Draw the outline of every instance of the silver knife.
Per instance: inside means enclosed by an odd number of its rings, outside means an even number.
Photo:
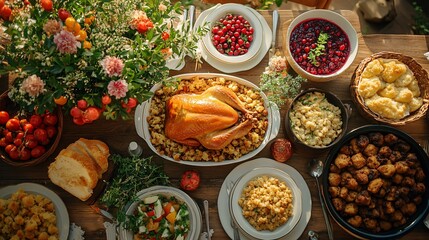
[[[276,42],[277,28],[279,19],[279,15],[277,10],[273,10],[272,31],[272,38],[271,47],[269,51],[269,58],[271,58],[275,55],[276,51]]]

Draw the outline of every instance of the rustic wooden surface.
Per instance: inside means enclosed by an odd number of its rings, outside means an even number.
[[[173,163],[163,160],[152,152],[141,138],[136,133],[133,120],[125,121],[113,121],[99,120],[91,124],[80,126],[74,125],[68,115],[64,120],[64,126],[63,135],[57,150],[46,162],[34,167],[26,168],[14,168],[0,162],[0,187],[25,182],[33,182],[45,185],[54,191],[62,198],[66,205],[70,216],[70,221],[80,225],[85,232],[85,239],[97,240],[106,238],[103,223],[106,219],[96,213],[86,204],[51,183],[47,176],[47,168],[59,151],[81,137],[100,139],[108,144],[112,153],[127,154],[127,147],[130,141],[137,141],[144,149],[144,156],[154,156],[155,162],[163,165],[166,172],[171,178],[174,185],[178,187],[178,179],[184,170],[195,169],[201,173],[202,181],[199,189],[189,195],[196,199],[208,199],[210,206],[210,224],[214,231],[213,239],[229,239],[222,227],[219,218],[217,208],[217,197],[223,181],[230,171],[239,164],[233,164],[214,168],[192,167],[178,163]],[[362,59],[375,52],[386,50],[399,52],[414,57],[425,69],[429,69],[429,62],[422,54],[429,51],[429,36],[393,35],[361,35],[358,16],[354,12],[348,11],[340,11],[343,15],[347,17],[356,29],[359,36],[359,53],[353,65],[336,80],[326,83],[306,83],[304,87],[315,87],[332,91],[346,103],[353,105],[348,87],[353,70]],[[313,230],[319,233],[320,239],[327,239],[327,233],[316,189],[315,180],[307,173],[306,168],[309,159],[313,157],[322,157],[327,153],[318,153],[304,152],[300,149],[295,149],[295,154],[287,163],[298,170],[302,175],[310,188],[312,199],[312,211],[311,218],[306,229],[299,239],[307,239],[307,231]],[[429,132],[429,121],[424,118],[416,122],[398,128],[410,134],[419,142],[423,139],[427,139]],[[259,76],[267,65],[268,59],[268,54],[259,65],[250,70],[232,74],[246,79],[255,83],[259,83]],[[349,122],[348,131],[360,126],[371,123],[359,115],[354,108]],[[405,239],[427,239],[428,229],[421,223],[417,228],[403,238]],[[351,239],[353,238],[332,221],[335,239]],[[283,9],[280,13],[280,20],[282,24],[300,13]],[[182,71],[172,71],[172,76],[181,73],[195,72],[193,61],[188,63]],[[196,71],[213,73],[220,72],[204,63],[203,68]],[[270,157],[269,145],[255,157]],[[271,12],[261,11],[262,15],[266,18],[269,25],[271,25]],[[282,27],[278,33],[277,45],[282,46],[281,36],[285,33]],[[285,130],[282,125],[278,137],[285,137]],[[282,107],[281,111],[282,117],[285,113],[286,109]]]

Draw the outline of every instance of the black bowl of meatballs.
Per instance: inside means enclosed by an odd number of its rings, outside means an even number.
[[[383,125],[368,125],[356,129],[350,132],[339,141],[330,151],[327,157],[322,178],[323,184],[323,197],[330,215],[344,230],[355,237],[362,239],[396,239],[408,233],[424,219],[429,210],[429,157],[415,140],[404,132],[392,127]]]

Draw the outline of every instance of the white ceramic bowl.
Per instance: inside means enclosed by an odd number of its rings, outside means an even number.
[[[206,49],[208,53],[218,60],[227,63],[237,64],[242,63],[249,61],[255,57],[260,50],[262,46],[263,32],[262,25],[257,16],[250,10],[246,7],[240,4],[235,4],[231,3],[229,4],[224,4],[217,7],[212,11],[207,16],[204,21],[209,23],[208,25],[210,30],[208,34],[203,38],[203,45]],[[247,53],[242,55],[234,56],[229,56],[229,55],[220,53],[213,44],[211,38],[212,35],[211,30],[216,24],[218,20],[226,16],[227,14],[242,15],[244,19],[246,19],[254,29],[253,39]]]
[[[278,239],[283,237],[289,233],[295,226],[301,218],[302,208],[301,192],[292,178],[286,173],[278,169],[269,167],[262,167],[260,168],[256,168],[245,174],[236,182],[232,190],[232,193],[229,200],[230,202],[230,211],[234,221],[236,222],[240,229],[244,234],[252,239]],[[293,195],[293,213],[287,221],[273,231],[266,230],[260,231],[256,230],[245,218],[242,213],[242,208],[239,206],[238,201],[240,199],[243,189],[247,186],[249,181],[262,176],[268,176],[276,178],[285,183],[290,189]]]
[[[268,127],[264,138],[260,146],[254,150],[244,155],[237,159],[228,159],[220,162],[208,161],[178,161],[165,155],[160,154],[156,149],[151,142],[151,135],[149,131],[149,125],[146,118],[149,116],[149,112],[151,101],[150,99],[137,106],[135,113],[135,127],[138,135],[145,140],[151,150],[163,158],[172,162],[188,165],[199,166],[218,166],[222,165],[233,164],[247,160],[253,157],[261,151],[267,144],[269,142],[277,136],[280,126],[280,113],[278,108],[275,103],[269,102],[265,94],[261,91],[261,95],[264,101],[264,105],[268,113]],[[187,79],[191,79],[197,76],[201,78],[205,78],[222,77],[226,79],[257,90],[260,90],[256,85],[244,79],[230,75],[222,74],[200,73],[190,73],[188,74],[183,74],[174,76],[172,77],[184,80]],[[152,93],[161,88],[162,84],[158,84],[151,88]]]
[[[200,210],[198,206],[194,200],[187,194],[179,189],[173,187],[161,186],[154,186],[143,190],[137,193],[137,196],[140,200],[150,196],[163,195],[167,197],[174,196],[178,200],[184,203],[188,206],[190,221],[190,230],[186,239],[187,240],[191,240],[198,239],[202,229],[202,215]],[[125,240],[130,240],[134,239],[131,231],[120,228],[119,233],[120,239]],[[133,202],[127,207],[126,214],[128,215],[132,215],[140,202]]]
[[[314,10],[310,10],[301,14],[292,20],[288,28],[286,38],[287,39],[286,43],[287,59],[293,70],[303,77],[316,82],[324,82],[336,79],[340,75],[350,67],[354,60],[357,54],[358,50],[358,37],[356,31],[349,21],[341,15],[333,11],[329,10],[316,9]],[[309,73],[299,65],[292,56],[291,50],[290,48],[291,40],[290,40],[292,31],[301,23],[305,22],[312,19],[322,19],[333,23],[343,30],[347,36],[349,41],[350,51],[348,57],[346,61],[342,67],[336,71],[330,74],[322,75]]]

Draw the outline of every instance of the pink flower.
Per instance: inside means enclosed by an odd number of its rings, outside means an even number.
[[[115,76],[119,76],[123,73],[122,72],[124,65],[122,59],[116,57],[106,56],[100,63],[103,68],[105,72],[109,77]]]
[[[108,92],[110,96],[115,96],[116,98],[117,99],[125,97],[128,90],[128,85],[126,81],[124,80],[119,80],[115,81],[110,81],[107,87],[108,88]]]
[[[163,12],[167,10],[167,6],[161,3],[160,5],[159,3],[158,10],[162,12]]]
[[[73,54],[77,52],[77,48],[81,48],[81,44],[71,32],[64,30],[61,31],[54,36],[54,42],[57,46],[57,50],[61,53],[68,53]]]
[[[45,91],[44,86],[45,88],[45,84],[44,81],[40,79],[41,78],[36,75],[31,75],[22,82],[20,89],[20,91],[28,93],[30,97],[37,97],[37,96]]]
[[[56,20],[51,19],[47,21],[43,27],[43,29],[48,35],[49,36],[54,35],[60,32],[61,30],[61,24]]]

